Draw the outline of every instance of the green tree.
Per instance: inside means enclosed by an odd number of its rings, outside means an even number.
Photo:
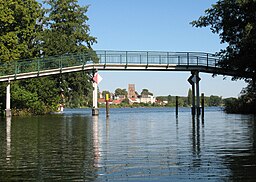
[[[43,54],[48,55],[58,55],[74,53],[83,52],[86,50],[91,50],[91,46],[96,42],[96,38],[90,35],[90,29],[88,23],[87,25],[88,18],[86,14],[88,10],[88,6],[80,6],[77,0],[45,0],[44,3],[48,5],[44,10],[45,14],[43,21],[45,28],[43,35],[43,44],[42,46]]]
[[[153,93],[149,92],[149,90],[147,89],[142,89],[141,95],[146,95],[146,96],[150,95],[153,96]]]
[[[127,96],[128,95],[128,91],[127,93],[126,89],[117,88],[115,91],[115,95],[117,96],[124,95],[122,96]]]
[[[111,94],[110,96],[110,91],[105,91],[107,90],[103,91],[102,90],[102,94],[103,98],[106,98],[106,94],[108,94],[110,99]]]
[[[40,51],[38,47],[39,39],[40,32],[42,27],[40,24],[40,19],[42,18],[41,7],[39,3],[35,0],[29,0],[25,1],[21,0],[7,0],[3,1],[0,1],[0,59],[1,63],[7,63],[9,69],[14,69],[14,61],[18,59],[29,58],[33,58],[39,55]],[[34,79],[29,82],[25,81],[21,81],[11,82],[12,91],[12,95],[11,100],[14,111],[24,109],[35,114],[44,113],[51,108],[52,104],[56,99],[52,100],[52,96],[48,95],[44,98],[48,98],[46,103],[45,101],[39,93],[34,92],[29,86],[34,85]],[[6,84],[1,82],[1,90],[2,110],[4,109],[5,101],[5,90]],[[44,81],[41,85],[48,86],[54,86],[49,82]],[[41,89],[39,92],[43,90]]]
[[[60,55],[66,55],[74,53],[82,53],[86,51],[94,52],[91,47],[96,41],[96,37],[90,36],[90,29],[88,23],[87,25],[88,18],[86,14],[89,6],[80,6],[77,0],[45,0],[44,2],[48,7],[44,9],[45,15],[43,19],[44,30],[41,37],[42,41],[41,48],[43,55],[47,56]],[[88,75],[81,72],[79,73],[72,73],[66,74],[61,76],[61,81],[57,76],[56,82],[66,83],[61,85],[63,88],[64,94],[69,102],[68,105],[74,107],[80,107],[92,102],[88,98],[92,90],[92,86],[91,81]]]
[[[190,106],[192,105],[192,91],[190,88],[188,91],[187,101],[187,105]]]
[[[36,39],[38,35],[39,30],[40,26],[36,23],[41,16],[41,9],[39,3],[35,0],[25,0],[27,1],[21,0],[1,0],[0,3],[0,60],[2,63],[24,58],[29,58],[33,57],[37,55],[36,44]]]
[[[256,22],[255,18],[256,0],[234,0],[230,1],[224,0],[220,0],[210,8],[205,11],[206,15],[200,17],[197,21],[193,21],[191,25],[198,27],[203,27],[210,26],[211,32],[219,34],[222,43],[227,43],[227,47],[218,54],[221,56],[221,60],[219,63],[220,66],[237,71],[239,75],[233,78],[243,78],[244,73],[248,73],[252,75],[255,82],[256,76]]]
[[[167,96],[168,105],[171,105],[172,103],[172,96],[170,95]]]
[[[222,103],[222,98],[218,96],[214,96],[212,94],[209,98],[208,103],[209,106],[220,106]]]
[[[46,78],[37,79],[39,78],[34,78],[29,80],[21,81],[17,81],[17,83],[11,85],[12,95],[12,106],[15,112],[14,114],[19,114],[20,110],[24,111],[24,110],[32,114],[38,115],[39,114],[44,114],[56,110],[60,99],[59,97],[58,90],[55,86],[55,82],[53,79],[45,77]]]
[[[239,100],[241,102],[243,102],[243,108],[250,108],[245,101],[242,97],[244,96],[252,98],[248,99],[251,101],[249,105],[255,105],[256,103],[255,99],[256,87],[256,20],[255,16],[256,2],[255,0],[234,0],[230,1],[226,0],[219,0],[210,8],[205,11],[205,15],[200,17],[197,21],[193,21],[192,25],[196,27],[203,27],[210,26],[211,32],[218,34],[222,43],[226,43],[227,47],[219,52],[221,59],[219,63],[220,66],[225,69],[231,69],[236,71],[238,75],[233,77],[233,79],[244,79],[249,83],[247,88]],[[252,79],[245,78],[245,74],[251,75]],[[232,111],[231,107],[229,107],[229,111]],[[256,112],[254,109],[252,113]],[[235,111],[238,107],[234,108]]]

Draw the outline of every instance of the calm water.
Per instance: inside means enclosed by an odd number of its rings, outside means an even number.
[[[112,109],[110,118],[106,120],[104,110],[101,110],[100,117],[91,117],[91,110],[82,109],[70,110],[65,110],[64,114],[23,118],[14,118],[10,120],[0,119],[0,181],[256,181],[256,120],[254,116],[246,115],[228,115],[217,108],[207,108],[204,121],[197,119],[193,120],[188,109],[182,109],[177,119],[173,109],[168,108],[131,108],[129,109]]]

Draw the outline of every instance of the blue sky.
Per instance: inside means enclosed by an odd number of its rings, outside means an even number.
[[[92,47],[96,50],[107,50],[148,51],[152,50],[157,51],[194,51],[215,53],[226,46],[221,44],[218,35],[211,33],[210,28],[197,28],[190,26],[190,22],[199,18],[199,16],[204,15],[204,11],[217,1],[211,0],[118,0],[79,0],[80,5],[90,5],[89,9],[87,14],[89,18],[89,23],[91,30],[91,35],[97,37],[98,43]],[[127,88],[129,83],[134,83],[137,91],[140,93],[143,88],[147,88],[157,96],[162,95],[175,95],[186,96],[190,85],[186,79],[190,76],[190,72],[121,72],[100,71],[99,74],[104,78],[99,85],[100,91],[107,90],[114,92],[116,88]],[[242,81],[230,81],[230,76],[223,80],[223,76],[219,76],[212,78],[211,74],[200,73],[201,80],[200,89],[206,96],[217,95],[225,97],[237,97],[242,89],[246,84]]]

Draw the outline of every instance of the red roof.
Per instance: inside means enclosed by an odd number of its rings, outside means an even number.
[[[123,101],[121,100],[113,100],[112,103],[115,104],[119,104]]]

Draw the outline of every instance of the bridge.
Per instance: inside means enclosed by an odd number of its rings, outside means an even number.
[[[0,82],[7,81],[46,76],[71,72],[95,70],[126,70],[149,71],[195,71],[218,74],[234,76],[238,74],[234,71],[221,68],[218,64],[220,58],[212,53],[189,52],[167,52],[145,51],[96,51],[94,52],[86,52],[78,54],[73,54],[57,56],[37,58],[38,59],[18,60],[0,65]]]
[[[218,64],[220,58],[214,54],[197,52],[170,52],[148,51],[107,51],[101,50],[99,51],[88,51],[81,53],[56,56],[14,61],[0,65],[0,82],[8,81],[9,83],[6,89],[6,113],[11,114],[10,101],[10,82],[14,80],[26,79],[30,78],[47,76],[72,72],[85,71],[96,73],[99,70],[145,71],[191,71],[192,75],[189,80],[192,86],[193,95],[195,95],[195,86],[196,84],[197,102],[197,108],[199,108],[199,72],[203,72],[207,73],[234,76],[239,76],[235,70],[222,69]],[[93,83],[94,88],[93,111],[97,116],[97,83]],[[194,109],[195,98],[193,97],[193,106]],[[246,77],[246,73],[242,76]],[[195,112],[192,108],[192,113]]]

